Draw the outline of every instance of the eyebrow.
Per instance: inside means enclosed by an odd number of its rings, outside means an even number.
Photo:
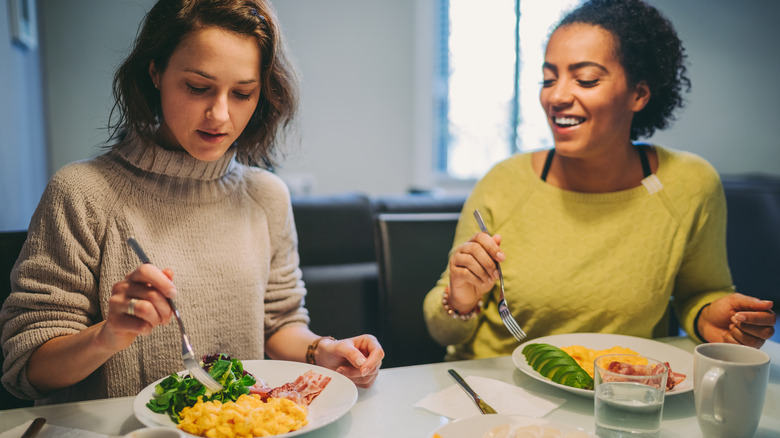
[[[193,73],[201,76],[207,79],[212,80],[216,80],[216,77],[213,76],[202,71],[194,69],[184,69],[185,72]],[[236,82],[239,84],[252,84],[260,82],[256,79],[246,79],[248,80],[243,80]]]
[[[607,68],[600,64],[595,62],[589,61],[584,61],[577,63],[573,64],[568,67],[568,71],[575,71],[583,68],[590,67],[594,67],[599,69],[608,74]],[[543,69],[548,69],[557,72],[558,70],[558,66],[554,65],[547,62],[543,62]]]

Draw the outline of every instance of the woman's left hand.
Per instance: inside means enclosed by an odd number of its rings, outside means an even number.
[[[323,339],[319,344],[315,354],[316,364],[336,371],[353,381],[358,387],[367,388],[371,386],[377,377],[384,355],[384,351],[376,338],[371,335],[362,335],[354,337],[335,341],[328,339]]]
[[[763,300],[737,293],[735,293],[714,301],[702,310],[698,323],[699,332],[707,342],[721,342],[742,344],[757,348],[761,347],[767,339],[771,338],[775,332],[776,314],[772,309],[773,301]]]

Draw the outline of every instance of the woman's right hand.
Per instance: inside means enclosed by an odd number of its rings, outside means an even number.
[[[450,285],[449,306],[461,313],[471,312],[485,293],[490,291],[499,277],[496,262],[503,262],[506,258],[500,247],[501,239],[500,235],[489,236],[486,232],[478,232],[469,241],[457,247],[449,261]]]
[[[166,297],[174,299],[177,293],[173,281],[173,271],[169,269],[161,270],[152,264],[143,264],[127,275],[124,280],[115,284],[112,289],[112,295],[109,300],[109,311],[106,321],[99,334],[106,346],[120,351],[128,347],[138,335],[145,335],[150,333],[155,326],[169,323],[173,315],[172,309],[167,301]]]

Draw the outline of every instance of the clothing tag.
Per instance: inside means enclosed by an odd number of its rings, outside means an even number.
[[[646,188],[650,194],[654,194],[658,192],[663,189],[663,185],[660,181],[655,174],[651,174],[651,175],[643,179],[641,182]]]

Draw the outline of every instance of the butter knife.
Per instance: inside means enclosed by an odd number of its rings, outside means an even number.
[[[21,438],[31,438],[35,437],[43,426],[46,421],[45,418],[39,417],[33,421],[24,433]]]
[[[494,409],[484,401],[482,399],[466,382],[454,369],[448,369],[449,374],[452,376],[459,385],[462,388],[470,395],[477,406],[483,414],[497,414],[496,410]]]

